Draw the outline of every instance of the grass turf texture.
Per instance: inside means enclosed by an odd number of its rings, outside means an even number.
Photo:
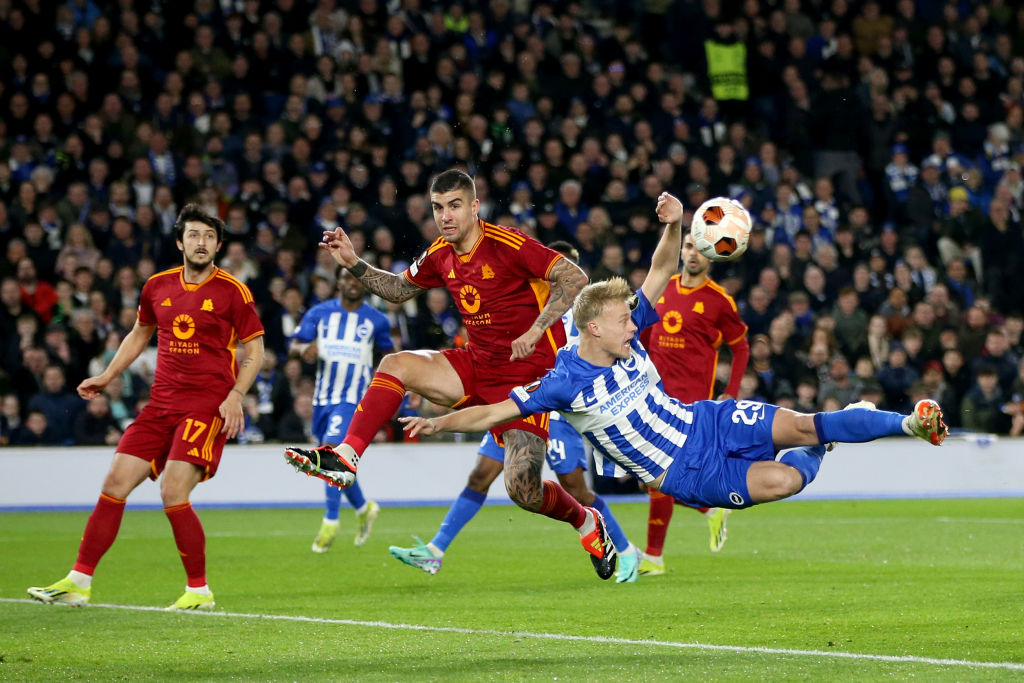
[[[97,607],[78,609],[23,602],[27,585],[45,585],[63,576],[73,559],[87,513],[0,513],[0,679],[331,680],[459,679],[660,680],[688,675],[706,679],[842,679],[1006,680],[1024,677],[1024,615],[1020,600],[1024,576],[1024,499],[784,502],[742,511],[730,517],[730,539],[719,555],[707,551],[706,523],[697,514],[677,508],[666,551],[669,574],[624,586],[598,580],[570,528],[507,506],[486,506],[453,544],[437,577],[400,564],[386,553],[388,544],[409,545],[411,532],[429,538],[445,512],[439,508],[385,508],[366,547],[353,548],[354,521],[344,509],[340,536],[328,555],[314,555],[308,548],[320,522],[317,510],[200,510],[208,535],[209,577],[218,602],[214,616]],[[165,607],[181,593],[185,578],[163,513],[128,510],[117,542],[102,562],[92,588],[94,604]],[[747,647],[1017,664],[1016,669],[760,651]],[[645,540],[646,504],[612,505],[634,542]],[[657,643],[544,638],[534,634],[613,638]],[[468,632],[384,627],[382,623],[472,630]],[[258,618],[257,614],[306,617],[330,622]],[[738,650],[681,647],[672,643],[735,646]]]

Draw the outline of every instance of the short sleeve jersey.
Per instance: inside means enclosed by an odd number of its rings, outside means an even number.
[[[675,275],[655,305],[661,320],[643,333],[642,342],[659,370],[667,393],[685,403],[712,398],[718,358],[718,350],[723,343],[730,345],[742,339],[747,330],[738,313],[735,302],[721,286],[709,279],[694,288],[683,287],[680,283],[680,275]]]
[[[511,343],[528,330],[548,301],[550,290],[548,278],[552,269],[562,255],[517,230],[480,221],[482,235],[468,254],[460,255],[441,237],[408,267],[404,274],[411,283],[422,288],[446,287],[456,305],[469,335],[471,352],[490,367],[508,365],[511,354]],[[546,330],[533,355],[516,363],[527,363],[543,371],[554,366],[555,352],[565,344],[564,325],[557,324]]]
[[[693,418],[689,408],[665,394],[658,371],[638,339],[634,336],[628,358],[618,360],[609,367],[594,365],[579,356],[578,347],[565,349],[558,356],[555,368],[535,382],[514,389],[509,395],[523,415],[556,410],[594,446],[595,454],[613,461],[645,482],[655,481],[680,454],[680,448],[691,433]],[[640,330],[658,322],[657,312],[639,289],[631,319]]]
[[[233,386],[237,376],[236,348],[239,342],[244,343],[264,333],[250,290],[240,281],[217,267],[203,283],[191,284],[184,281],[183,266],[158,273],[149,278],[142,289],[138,311],[139,324],[157,327],[158,351],[154,382],[151,391],[150,403],[159,408],[175,408],[186,405],[199,411],[216,411]]]
[[[351,313],[343,307],[338,298],[318,304],[305,313],[293,339],[302,342],[316,342],[318,352],[316,383],[313,401],[314,406],[345,404],[357,405],[369,385],[373,372],[373,348],[383,351],[394,350],[394,344],[390,335],[391,326],[386,316],[364,302]]]

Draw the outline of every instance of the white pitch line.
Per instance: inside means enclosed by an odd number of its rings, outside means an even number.
[[[906,663],[1024,671],[1024,663],[1008,662],[989,662],[904,655],[888,655],[747,646],[720,645],[700,643],[687,643],[646,639],[633,639],[599,636],[586,636],[566,634],[434,626],[288,615],[258,614],[214,611],[210,612],[195,611],[181,613],[198,616],[249,619],[354,626],[399,630],[526,638],[542,640],[584,642],[606,644],[651,646],[706,651],[767,654],[774,655],[864,660],[895,663]],[[143,612],[166,612],[165,608],[150,606],[91,604],[88,607]],[[35,600],[25,599],[0,598],[0,603],[34,604]]]

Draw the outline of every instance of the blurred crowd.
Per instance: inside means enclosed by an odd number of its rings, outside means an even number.
[[[986,432],[1022,433],[1024,270],[1024,5],[1002,1],[828,0],[441,1],[405,0],[0,0],[0,442],[15,444],[113,444],[146,400],[156,352],[149,349],[102,398],[86,403],[73,392],[79,380],[101,371],[133,324],[140,285],[156,271],[182,263],[170,230],[180,207],[193,200],[228,223],[219,265],[250,285],[266,327],[267,361],[247,401],[246,441],[308,439],[313,367],[287,355],[288,341],[306,309],[335,295],[333,261],[317,245],[323,230],[343,225],[366,260],[397,273],[437,236],[425,192],[432,173],[459,165],[475,176],[482,218],[549,240],[571,240],[592,279],[621,275],[639,285],[658,235],[653,207],[660,191],[675,192],[691,210],[713,195],[735,197],[750,209],[755,224],[747,254],[710,272],[734,297],[750,330],[751,358],[742,394],[813,412],[867,397],[886,408],[904,410],[923,395],[941,401],[951,426]],[[465,332],[445,290],[435,290],[403,306],[373,302],[387,313],[401,348],[441,348],[465,343]]]

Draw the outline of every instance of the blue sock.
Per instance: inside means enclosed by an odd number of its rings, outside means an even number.
[[[592,507],[598,510],[604,518],[605,524],[611,539],[617,551],[621,553],[626,551],[629,546],[629,541],[617,520],[612,513],[608,505],[601,496],[595,495],[594,501]]]
[[[358,481],[357,481],[348,488],[341,490],[353,509],[357,510],[365,505],[366,501]]]
[[[338,520],[341,497],[341,490],[335,487],[330,485],[325,482],[325,489],[326,509],[324,518],[328,520]]]
[[[444,552],[464,526],[472,519],[482,506],[486,498],[486,493],[481,493],[466,487],[452,505],[445,517],[439,529],[431,542],[435,547]]]
[[[802,476],[803,482],[802,490],[815,478],[819,470],[825,451],[825,445],[817,445],[819,446],[797,448],[784,453],[779,461],[798,470]]]
[[[899,413],[861,408],[852,408],[828,413],[816,413],[813,417],[815,427],[820,443],[824,444],[831,442],[858,443],[871,441],[886,436],[906,435],[902,427],[904,416]]]

